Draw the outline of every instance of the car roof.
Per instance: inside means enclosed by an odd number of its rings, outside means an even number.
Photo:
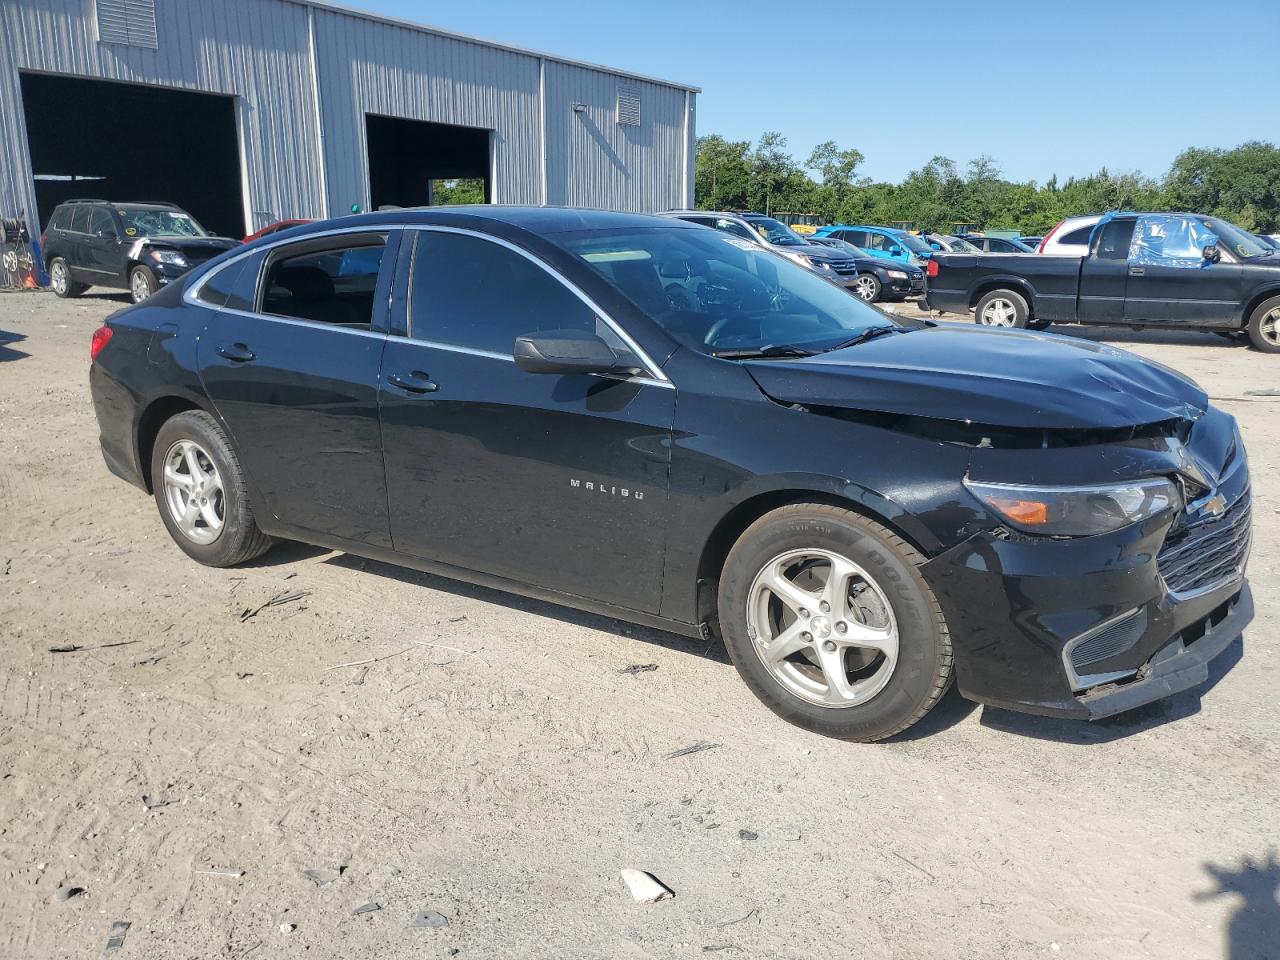
[[[487,225],[513,227],[537,234],[545,234],[584,230],[613,229],[628,229],[663,226],[673,227],[672,217],[568,207],[477,205],[405,208],[342,217],[324,221],[315,221],[300,229],[331,230],[349,225],[353,229],[375,225]]]

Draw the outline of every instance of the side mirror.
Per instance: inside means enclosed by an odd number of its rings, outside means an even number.
[[[889,254],[896,257],[901,255],[903,251],[901,247],[895,245],[888,248]]]
[[[1221,253],[1216,244],[1209,244],[1204,247],[1202,251],[1202,255],[1205,260],[1211,263],[1218,263],[1221,259]]]
[[[518,337],[514,346],[514,360],[522,370],[530,373],[563,374],[604,373],[619,368],[619,361],[613,350],[597,335],[583,331],[559,330],[540,332]]]

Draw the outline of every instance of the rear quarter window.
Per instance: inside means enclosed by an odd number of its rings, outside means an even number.
[[[1058,242],[1065,245],[1074,245],[1087,246],[1093,229],[1095,225],[1090,225],[1077,228],[1065,234],[1057,240]]]
[[[241,274],[250,258],[241,259],[217,268],[201,286],[196,296],[198,300],[210,306],[219,308],[227,306],[235,291]],[[248,296],[252,295],[251,287]]]

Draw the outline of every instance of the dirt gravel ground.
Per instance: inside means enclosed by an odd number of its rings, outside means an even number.
[[[114,922],[130,923],[115,959],[526,957],[1084,958],[1088,960],[1280,957],[1280,721],[1280,597],[1274,588],[1280,564],[1280,399],[1246,394],[1280,386],[1280,360],[1201,334],[1065,331],[1113,342],[1192,374],[1243,423],[1256,492],[1255,624],[1219,663],[1207,688],[1095,726],[1030,718],[968,704],[953,693],[910,735],[875,747],[828,741],[783,724],[754,701],[718,648],[341,554],[285,543],[243,570],[207,570],[188,560],[168,539],[151,499],[107,474],[99,455],[86,382],[89,334],[119,298],[0,294],[0,957],[40,959],[103,956]],[[624,866],[651,871],[677,894],[655,905],[634,904],[618,876]],[[702,740],[719,746],[671,760],[667,754]],[[241,616],[283,592],[302,597]]]

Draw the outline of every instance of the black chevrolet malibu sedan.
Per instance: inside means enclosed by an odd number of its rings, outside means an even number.
[[[178,547],[201,563],[228,567],[262,554],[276,537],[306,541],[696,636],[721,637],[748,687],[779,716],[822,734],[858,740],[885,739],[920,720],[955,679],[964,697],[1017,710],[1085,719],[1107,716],[1194,686],[1253,616],[1244,570],[1250,544],[1250,493],[1245,451],[1235,423],[1182,375],[1108,346],[1044,334],[896,321],[810,272],[739,238],[670,219],[575,210],[477,207],[380,213],[308,225],[235,250],[110,320],[93,335],[91,384],[107,466],[153,496]]]

